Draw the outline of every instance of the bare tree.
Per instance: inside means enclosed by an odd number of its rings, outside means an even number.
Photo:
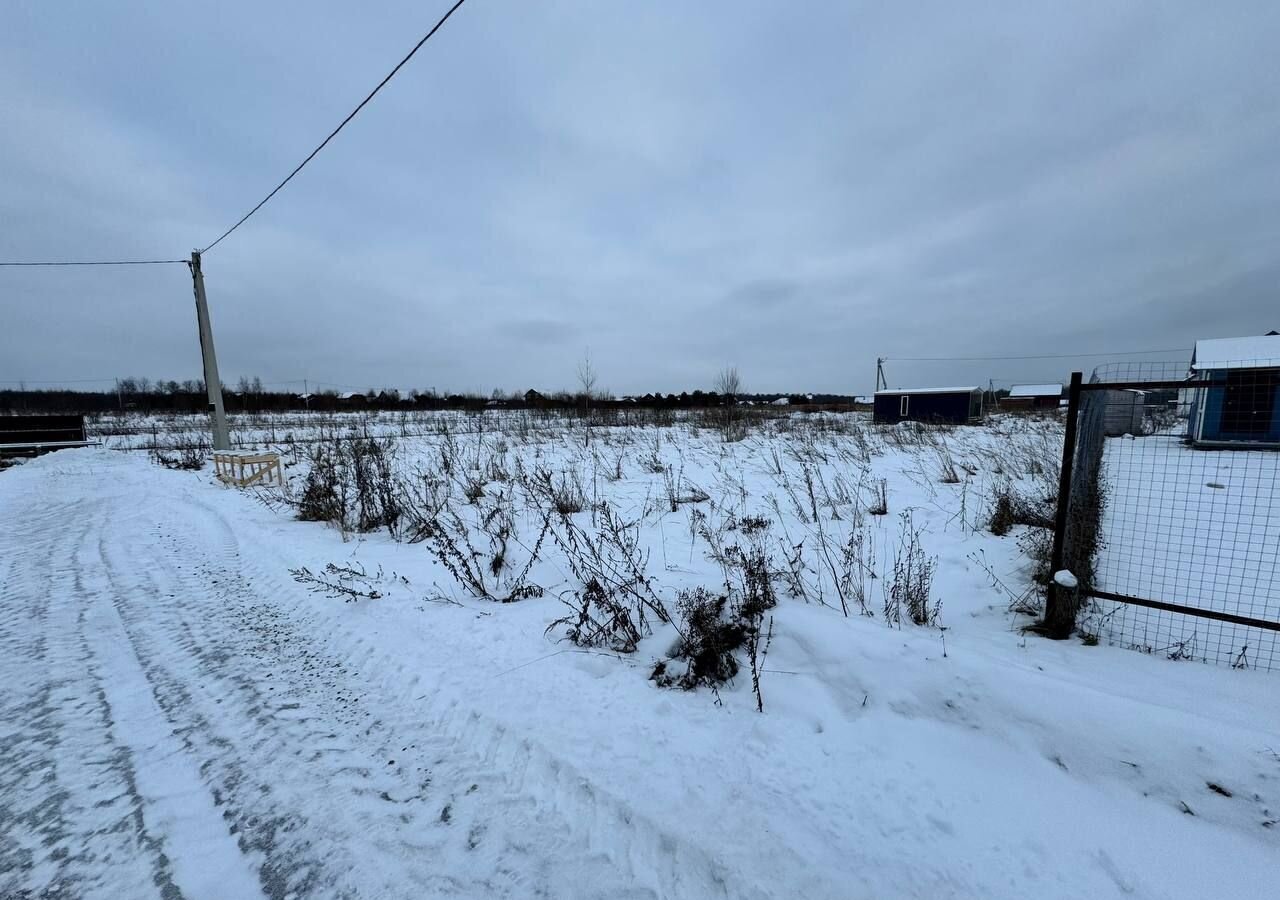
[[[577,367],[577,374],[582,397],[589,401],[594,395],[597,378],[597,374],[590,357],[589,349],[587,349]]]
[[[743,392],[742,379],[736,366],[727,366],[716,376],[715,389],[722,396],[723,407],[716,413],[724,441],[734,441],[742,439],[745,435],[745,429],[738,406],[738,396]]]
[[[742,380],[736,366],[727,366],[718,374],[715,384],[716,390],[730,403],[736,402],[738,396],[742,391]]]

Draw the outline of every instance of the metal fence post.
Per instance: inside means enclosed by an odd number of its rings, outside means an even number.
[[[1082,380],[1082,372],[1072,372],[1070,382],[1058,495],[1051,558],[1050,578],[1063,567],[1067,527],[1070,510],[1072,478],[1076,447]],[[1065,639],[1070,635],[1075,623],[1076,604],[1066,591],[1051,580],[1048,587],[1043,630],[1046,636],[1057,639]]]

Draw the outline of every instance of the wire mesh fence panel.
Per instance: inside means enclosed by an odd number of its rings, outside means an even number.
[[[1280,667],[1280,449],[1280,369],[1237,367],[1229,371],[1193,370],[1191,379],[1167,380],[1167,370],[1155,364],[1148,373],[1162,379],[1138,388],[1135,373],[1106,371],[1109,381],[1093,380],[1080,391],[1074,466],[1068,491],[1063,564],[1079,577],[1087,602],[1078,620],[1079,629],[1107,642],[1177,659],[1268,670]]]
[[[1159,654],[1171,660],[1198,661],[1241,669],[1276,670],[1280,639],[1279,632],[1194,617],[1184,614],[1094,598],[1084,612],[1081,622],[1082,630],[1110,644],[1152,654]]]
[[[1188,365],[1187,360],[1175,361],[1125,361],[1103,364],[1094,369],[1090,378],[1090,383],[1106,382],[1113,383],[1179,381],[1187,377]]]

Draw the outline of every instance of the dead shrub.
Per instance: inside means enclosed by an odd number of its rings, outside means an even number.
[[[198,471],[204,467],[211,449],[207,441],[201,436],[181,436],[170,441],[168,446],[161,446],[158,439],[154,441],[150,450],[150,455],[153,462],[171,469],[190,471]]]
[[[346,518],[346,500],[341,479],[338,472],[338,465],[334,446],[318,445],[312,455],[311,462],[297,506],[297,517],[304,521],[324,522],[344,526]]]
[[[392,470],[390,458],[392,447],[371,438],[362,438],[346,443],[348,463],[352,483],[356,517],[354,525],[359,532],[370,532],[384,527],[394,536],[401,516],[397,480]]]
[[[514,518],[495,509],[482,516],[480,530],[489,540],[489,554],[484,554],[477,549],[472,539],[472,530],[462,518],[450,509],[430,520],[416,523],[410,542],[423,543],[457,583],[478,599],[507,603],[544,595],[543,588],[530,580],[531,569],[538,560],[543,542],[550,529],[550,513],[544,515],[537,538],[526,554],[522,565],[513,566],[509,558],[510,547],[515,541]]]
[[[664,483],[668,506],[671,512],[677,512],[681,504],[695,504],[705,502],[710,499],[710,495],[695,485],[685,483],[683,479],[683,473],[674,473],[669,469],[664,473]]]
[[[945,484],[958,484],[961,480],[959,473],[949,451],[944,445],[938,448],[940,481]]]
[[[776,605],[776,594],[772,584],[771,559],[761,546],[744,549],[735,545],[726,550],[722,562],[726,575],[724,592],[713,592],[701,587],[680,593],[677,608],[682,627],[680,639],[671,657],[656,664],[650,678],[661,686],[691,690],[701,686],[715,687],[734,678],[741,669],[736,653],[745,648],[758,711],[764,711],[759,676],[773,636],[772,617],[765,626],[765,614]],[[676,660],[685,662],[683,672],[671,671]]]
[[[740,671],[735,652],[745,641],[745,632],[742,623],[725,614],[730,599],[726,593],[715,593],[699,587],[689,591],[682,591],[676,604],[677,612],[683,625],[683,633],[672,658],[685,661],[685,670],[678,674],[671,672],[667,661],[659,661],[651,677],[660,685],[691,690],[701,685],[716,686],[731,679]]]
[[[639,522],[627,523],[605,502],[595,508],[598,527],[591,533],[566,516],[562,516],[551,532],[580,587],[565,602],[573,612],[552,622],[546,631],[565,626],[567,638],[580,646],[599,647],[625,653],[633,652],[640,641],[652,633],[651,617],[665,623],[670,621],[669,613],[654,589],[647,571],[648,553],[640,548]]]
[[[1035,528],[1053,528],[1056,499],[1052,497],[1044,499],[1028,497],[1018,492],[1010,480],[1003,479],[994,482],[991,504],[991,512],[988,522],[989,531],[998,536],[1005,536],[1016,524]]]
[[[834,571],[836,588],[844,615],[848,616],[851,605],[856,605],[861,614],[868,617],[873,615],[868,602],[868,583],[878,578],[875,568],[874,534],[862,528],[859,522],[852,530],[840,550],[838,568]]]
[[[310,468],[297,504],[298,519],[332,523],[344,531],[368,532],[384,527],[395,537],[402,515],[401,497],[402,485],[391,465],[391,447],[371,438],[335,439],[326,444],[318,444],[312,454]]]
[[[562,518],[583,511],[587,503],[584,489],[578,472],[572,469],[555,476],[548,468],[538,467],[531,473],[523,475],[521,479],[526,490],[537,505],[554,509]]]
[[[889,624],[901,626],[903,609],[912,623],[923,626],[937,624],[941,606],[940,601],[931,599],[931,590],[937,563],[937,557],[926,557],[920,543],[920,531],[914,527],[910,512],[903,512],[901,516],[900,542],[895,554],[894,566],[885,600],[884,617]]]
[[[878,516],[887,515],[889,510],[888,505],[887,479],[881,478],[875,487],[872,501],[868,506],[867,510],[868,514]]]
[[[305,585],[313,592],[324,593],[340,598],[349,603],[364,599],[374,600],[382,598],[383,594],[375,585],[385,577],[380,567],[375,575],[371,575],[358,563],[343,567],[331,562],[326,565],[323,575],[315,575],[306,566],[289,570],[295,581]]]
[[[1016,520],[1015,508],[1011,496],[1006,492],[1000,492],[996,495],[988,527],[994,535],[1003,536],[1008,534]]]
[[[646,446],[645,450],[640,456],[638,461],[644,471],[654,474],[660,474],[664,472],[666,467],[662,460],[660,437],[655,432],[652,442]]]

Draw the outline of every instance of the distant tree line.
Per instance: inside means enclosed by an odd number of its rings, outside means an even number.
[[[767,405],[785,397],[789,405],[835,407],[852,406],[854,396],[830,394],[752,394],[697,390],[674,393],[655,392],[618,398],[594,394],[588,388],[578,392],[563,391],[544,393],[532,389],[520,394],[496,390],[489,395],[412,390],[406,393],[393,389],[340,392],[330,389],[308,393],[267,389],[260,378],[242,378],[235,387],[223,384],[224,406],[229,413],[282,411],[366,409],[379,410],[481,410],[489,408],[535,409],[598,409],[625,408],[688,409],[735,405]],[[0,389],[0,413],[44,412],[55,413],[189,413],[205,411],[208,401],[203,379],[190,379],[183,381],[131,377],[120,379],[115,387],[93,390],[61,388],[47,389]]]

